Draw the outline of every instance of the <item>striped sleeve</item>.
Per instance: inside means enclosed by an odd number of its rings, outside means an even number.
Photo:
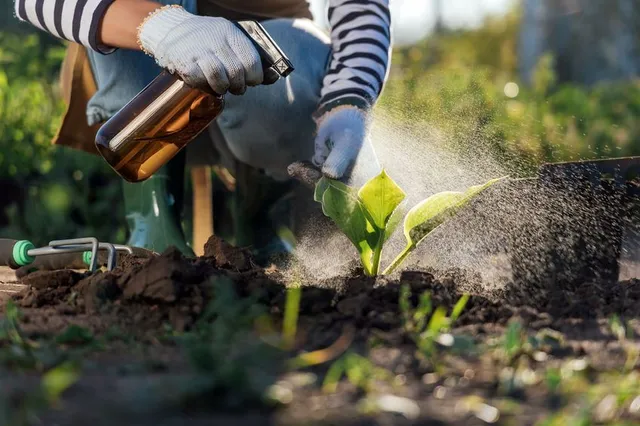
[[[388,0],[330,0],[328,14],[331,31],[332,56],[328,70],[323,81],[320,104],[316,117],[339,105],[352,105],[366,109],[371,108],[379,96],[388,74],[391,50],[391,20]]]
[[[112,52],[116,49],[99,44],[97,35],[100,23],[108,7],[115,0],[15,0],[15,14],[19,20],[28,22],[38,28],[58,38],[78,43],[101,53],[107,54]]]

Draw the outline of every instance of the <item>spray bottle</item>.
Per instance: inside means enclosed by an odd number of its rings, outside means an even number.
[[[121,177],[130,182],[140,182],[146,180],[178,153],[183,148],[211,124],[221,113],[224,107],[224,95],[206,93],[188,86],[178,77],[164,71],[148,85],[99,129],[95,143],[100,154]],[[281,77],[287,77],[293,70],[291,62],[259,23],[254,21],[243,21],[234,23],[250,38],[260,55],[264,71],[264,84],[272,84]]]

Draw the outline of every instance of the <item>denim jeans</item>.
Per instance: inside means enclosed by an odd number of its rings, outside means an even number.
[[[322,81],[330,56],[330,40],[312,21],[305,19],[274,19],[263,22],[264,27],[293,63],[295,69],[288,78],[280,80],[273,85],[251,87],[241,96],[226,94],[225,99],[225,109],[216,121],[230,151],[237,160],[259,169],[276,178],[286,176],[286,168],[291,162],[310,159],[313,154],[313,136],[316,128],[311,116],[319,100]],[[159,74],[161,70],[152,58],[138,51],[120,49],[110,55],[103,55],[89,50],[89,58],[99,90],[88,103],[87,114],[89,125],[107,120],[121,108]],[[168,4],[181,4],[188,12],[197,13],[196,0],[171,1],[163,0]],[[198,143],[203,143],[200,137]],[[197,145],[195,140],[191,145]]]

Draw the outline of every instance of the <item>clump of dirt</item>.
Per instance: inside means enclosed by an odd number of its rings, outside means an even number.
[[[22,282],[34,290],[42,290],[50,288],[64,288],[72,286],[83,278],[88,275],[86,274],[79,273],[72,270],[60,270],[53,274],[47,271],[40,271],[34,272],[22,278]]]
[[[219,267],[226,268],[231,268],[240,271],[245,271],[252,268],[252,264],[251,257],[248,251],[234,247],[222,239],[214,235],[209,238],[204,247],[204,257],[215,260],[215,264]]]
[[[144,264],[148,260],[154,256],[149,254],[141,255],[135,253],[133,254],[123,253],[117,255],[117,268],[124,270],[130,269],[137,266]],[[106,259],[101,259],[103,260],[101,264],[106,264]],[[99,260],[100,263],[100,257]]]

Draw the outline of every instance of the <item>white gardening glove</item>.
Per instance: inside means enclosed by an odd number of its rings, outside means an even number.
[[[379,166],[368,137],[369,119],[366,113],[360,109],[352,106],[341,106],[325,113],[318,121],[317,135],[315,141],[315,154],[312,161],[317,167],[321,167],[322,173],[328,177],[335,179],[342,179],[351,169],[362,150],[366,147],[367,155],[365,160],[368,164],[363,165],[364,169],[378,170]]]
[[[248,37],[232,23],[224,18],[199,16],[189,13],[179,6],[171,6],[158,9],[139,26],[138,38],[141,48],[155,59],[159,66],[180,76],[187,85],[218,94],[224,94],[228,91],[233,94],[239,95],[244,93],[247,86],[254,86],[263,83],[263,70],[258,52]]]

